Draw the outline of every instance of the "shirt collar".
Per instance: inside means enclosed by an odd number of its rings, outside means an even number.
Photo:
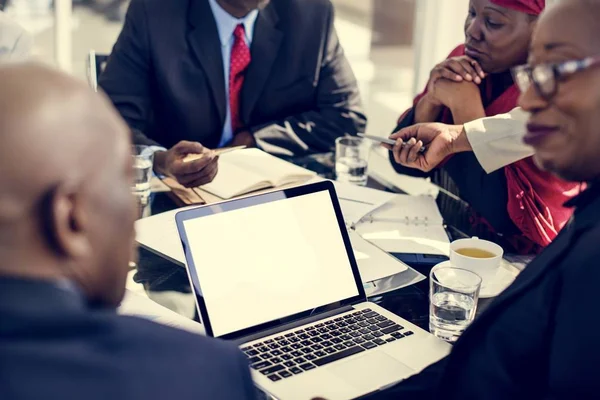
[[[563,206],[570,208],[575,208],[580,209],[585,207],[592,203],[600,197],[600,181],[588,183],[587,188],[578,195],[566,202]]]
[[[236,26],[240,24],[244,24],[247,43],[250,44],[253,36],[254,27],[258,14],[258,9],[253,10],[243,18],[239,19],[234,17],[228,13],[218,4],[216,0],[209,0],[209,3],[216,22],[222,47],[229,45],[229,44]]]
[[[573,216],[573,229],[578,230],[585,230],[592,226],[600,225],[600,182],[596,181],[589,184],[588,188],[579,195],[568,202],[565,206],[572,207],[576,207]]]
[[[84,310],[88,308],[87,302],[83,295],[77,286],[69,281],[63,280],[41,280],[0,276],[0,312],[3,310],[16,310],[24,312],[33,312],[37,313],[48,312],[56,312],[57,309],[68,310]]]

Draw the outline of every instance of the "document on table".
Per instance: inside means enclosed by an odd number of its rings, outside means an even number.
[[[181,209],[167,212],[136,221],[136,241],[144,247],[180,265],[185,266],[185,257],[175,222],[175,215]],[[406,270],[406,265],[400,262],[377,247],[369,243],[353,231],[349,231],[353,248],[361,274],[363,282],[369,282],[396,274]]]
[[[450,241],[443,225],[443,220],[434,198],[427,196],[419,196],[397,195],[396,197],[376,211],[355,228],[362,237],[388,252],[401,253],[448,255]]]
[[[176,214],[181,211],[198,207],[197,205],[173,210],[145,218],[140,219],[135,222],[136,236],[136,242],[145,248],[179,265],[185,266],[185,256],[178,232],[175,217]]]
[[[204,335],[205,331],[202,325],[192,320],[182,316],[162,306],[143,295],[127,290],[124,298],[118,309],[118,313],[122,315],[134,316],[150,320],[160,324],[195,333]]]
[[[355,257],[357,261],[361,277],[363,283],[371,282],[404,272],[409,268],[403,263],[374,245],[365,240],[355,231],[349,230],[349,234]]]
[[[335,189],[337,194],[345,221],[347,225],[353,225],[358,223],[363,217],[376,210],[394,198],[396,194],[374,189],[367,188],[346,183],[338,182],[334,182]]]

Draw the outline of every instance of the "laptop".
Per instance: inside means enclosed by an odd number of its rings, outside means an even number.
[[[354,398],[381,390],[418,372],[448,354],[450,346],[422,329],[367,300],[334,187],[330,181],[312,184],[224,202],[179,212],[176,220],[199,313],[207,335],[236,342],[247,357],[255,384],[263,391],[278,399],[308,399],[320,397],[330,400]]]

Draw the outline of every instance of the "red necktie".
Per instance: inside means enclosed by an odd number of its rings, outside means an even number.
[[[242,125],[240,118],[240,96],[246,71],[251,59],[250,50],[245,39],[245,30],[243,24],[238,24],[234,31],[234,41],[231,52],[230,62],[229,85],[229,100],[231,115],[232,131],[234,135]]]

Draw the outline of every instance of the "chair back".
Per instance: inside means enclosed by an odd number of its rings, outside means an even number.
[[[94,49],[89,51],[86,64],[87,70],[88,85],[92,88],[96,93],[98,88],[98,80],[100,75],[104,69],[109,57],[108,55],[102,54],[97,54]]]

